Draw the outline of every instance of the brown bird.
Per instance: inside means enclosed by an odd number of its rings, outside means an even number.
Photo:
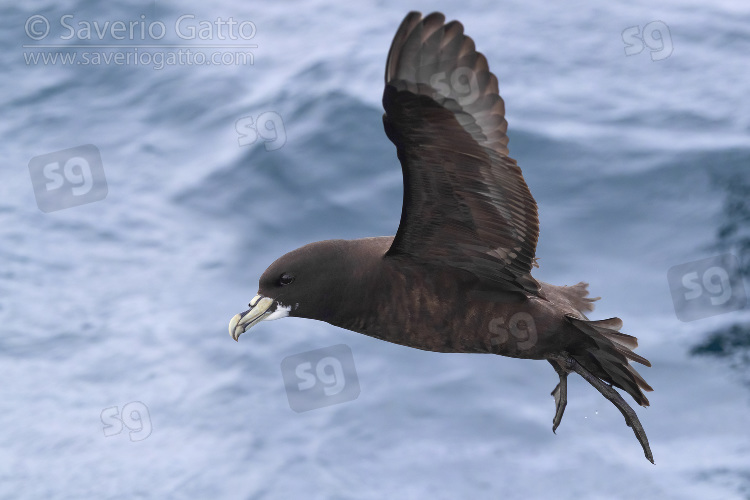
[[[654,463],[648,440],[635,412],[612,386],[625,390],[642,407],[650,404],[641,390],[653,390],[628,362],[651,363],[631,350],[637,346],[637,338],[619,332],[623,322],[618,318],[590,321],[584,314],[594,309],[585,283],[567,287],[539,282],[531,276],[539,230],[537,206],[514,159],[508,156],[504,102],[499,95],[497,78],[490,72],[487,61],[456,20],[446,24],[444,14],[410,12],[402,22],[391,45],[386,64],[383,120],[387,137],[395,144],[403,172],[404,190],[401,220],[396,236],[346,240],[328,240],[308,244],[277,259],[260,277],[258,295],[251,300],[248,310],[233,317],[228,328],[233,339],[261,321],[290,316],[314,319],[393,343],[428,351],[490,354],[549,361],[561,379],[552,392],[556,406],[552,431],[559,426],[567,401],[567,374],[574,370],[620,410],[642,446],[646,457]]]

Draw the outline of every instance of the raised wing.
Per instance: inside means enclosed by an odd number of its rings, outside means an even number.
[[[384,126],[389,139],[396,145],[403,172],[404,196],[400,226],[386,258],[400,256],[423,262],[450,266],[471,272],[490,287],[539,294],[539,284],[530,276],[538,235],[537,206],[515,161],[508,156],[504,103],[499,95],[497,79],[489,70],[486,58],[475,50],[474,41],[463,34],[463,27],[457,20],[446,24],[443,14],[433,13],[423,19],[420,13],[412,12],[405,18],[395,36],[387,60],[383,104],[385,109]]]

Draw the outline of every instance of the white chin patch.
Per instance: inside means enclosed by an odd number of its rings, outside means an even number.
[[[285,306],[279,303],[278,303],[275,311],[262,319],[265,321],[275,320],[281,318],[288,317],[291,310],[291,306]]]

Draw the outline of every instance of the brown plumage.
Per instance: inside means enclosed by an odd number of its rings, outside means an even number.
[[[486,60],[456,20],[446,24],[443,14],[435,13],[425,17],[415,11],[405,17],[395,36],[386,62],[383,121],[387,136],[396,146],[405,182],[401,220],[396,236],[347,240],[330,240],[309,244],[277,259],[260,278],[258,297],[251,301],[249,310],[232,318],[230,332],[234,339],[260,321],[289,315],[316,319],[397,344],[430,351],[488,353],[521,358],[549,360],[561,379],[553,394],[556,405],[553,430],[560,424],[567,400],[567,373],[576,371],[619,408],[637,436],[648,459],[653,461],[648,441],[635,413],[611,386],[625,390],[642,407],[649,404],[642,390],[653,390],[628,362],[635,361],[650,367],[648,360],[633,352],[638,339],[620,332],[623,323],[619,318],[591,321],[584,315],[594,308],[585,283],[564,287],[538,282],[531,276],[539,230],[537,206],[516,163],[508,154],[507,124],[496,78],[490,71]]]

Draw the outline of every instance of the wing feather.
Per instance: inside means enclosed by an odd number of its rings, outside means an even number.
[[[515,161],[508,156],[504,102],[498,93],[498,79],[490,72],[486,58],[476,50],[473,40],[464,34],[463,26],[457,20],[446,24],[443,14],[434,13],[422,18],[421,13],[411,12],[403,21],[393,40],[386,66],[383,103],[385,108],[384,125],[387,135],[396,146],[404,177],[404,198],[400,226],[387,257],[407,257],[417,261],[451,266],[468,271],[494,287],[539,295],[539,285],[531,276],[539,228],[536,204]]]

